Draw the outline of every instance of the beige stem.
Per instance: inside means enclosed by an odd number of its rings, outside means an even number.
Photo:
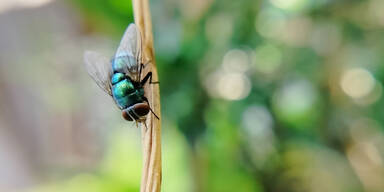
[[[160,192],[162,175],[161,162],[161,122],[153,115],[149,112],[146,123],[147,127],[142,126],[143,168],[142,171],[141,192]],[[150,71],[152,71],[153,75],[152,77],[153,81],[157,81],[158,77],[154,55],[153,40],[151,17],[148,0],[132,0],[133,4],[135,22],[141,33],[142,37],[143,63],[150,61],[150,65],[146,66],[143,72],[145,74]],[[148,84],[145,88],[145,93],[153,93],[146,95],[151,107],[159,118],[161,119],[160,106],[160,101],[159,84]]]

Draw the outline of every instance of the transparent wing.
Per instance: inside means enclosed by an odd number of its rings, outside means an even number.
[[[110,63],[107,58],[106,58],[100,54],[97,53],[92,51],[86,51],[84,55],[85,64],[87,71],[89,74],[101,89],[102,89],[107,93],[112,96],[111,89],[111,67]]]
[[[141,36],[139,31],[135,24],[131,23],[127,28],[123,36],[119,46],[116,52],[114,60],[117,61],[122,62],[124,66],[124,72],[131,76],[134,80],[137,80],[141,61]]]

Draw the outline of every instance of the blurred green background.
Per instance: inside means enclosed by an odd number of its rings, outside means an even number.
[[[233,192],[237,191],[276,192],[384,192],[384,112],[382,92],[384,71],[384,0],[169,0],[159,1],[151,0],[156,57],[161,85],[163,140],[163,177],[162,192]],[[132,5],[130,0],[2,0],[0,7],[0,191],[53,192],[122,192],[139,191],[142,163],[140,132],[133,123],[124,121],[111,98],[99,89],[86,72],[83,62],[84,50],[94,50],[111,57],[127,25],[133,21]]]

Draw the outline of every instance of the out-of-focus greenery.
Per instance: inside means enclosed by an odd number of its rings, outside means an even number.
[[[282,192],[318,191],[337,192],[384,191],[384,155],[382,82],[384,77],[384,2],[380,0],[344,0],[340,1],[322,0],[187,0],[151,1],[157,64],[160,77],[164,140],[163,153],[163,191],[214,191],[218,192],[249,191]],[[131,137],[126,134],[115,133],[111,137],[106,159],[96,174],[81,174],[62,184],[55,184],[54,188],[66,188],[71,191],[138,191],[141,165],[138,156],[141,152],[124,150]],[[117,40],[127,25],[133,21],[130,1],[104,0],[71,0],[73,4],[85,18],[84,22],[91,30],[113,35]],[[48,187],[42,188],[47,191],[53,191]]]

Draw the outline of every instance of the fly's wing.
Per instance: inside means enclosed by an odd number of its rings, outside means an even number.
[[[123,36],[115,55],[114,62],[120,62],[123,64],[124,72],[131,77],[134,81],[139,81],[138,76],[139,78],[139,70],[141,62],[141,37],[140,32],[136,26],[136,25],[132,23],[127,28]]]
[[[101,89],[102,89],[107,93],[112,96],[111,87],[111,68],[110,63],[107,58],[95,52],[91,51],[86,51],[84,55],[85,64],[87,71],[89,74]]]

